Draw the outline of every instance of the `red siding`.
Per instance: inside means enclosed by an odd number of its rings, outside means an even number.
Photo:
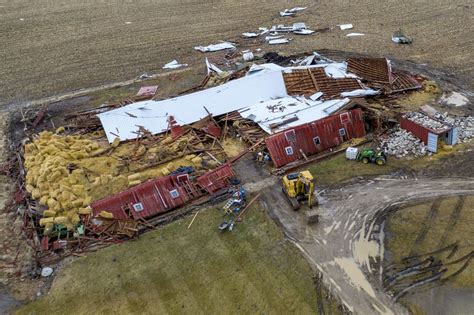
[[[289,163],[304,158],[300,151],[301,150],[308,156],[338,145],[345,141],[354,138],[359,138],[365,136],[364,122],[361,109],[355,109],[353,110],[334,115],[289,129],[268,137],[265,141],[274,165],[280,167]],[[293,154],[287,155],[285,148],[292,147]],[[346,134],[343,138],[339,133],[340,128],[344,128]],[[320,143],[316,144],[314,139],[319,136]],[[294,131],[295,137],[291,136]]]
[[[400,127],[410,132],[420,139],[424,144],[427,144],[428,140],[428,133],[431,132],[428,128],[425,128],[425,127],[403,117],[400,120]]]
[[[105,198],[94,202],[91,206],[95,215],[102,211],[107,211],[113,213],[114,217],[120,219],[133,219],[148,218],[180,206],[192,199],[198,197],[202,194],[193,184],[186,175],[171,175],[148,181],[140,185],[131,188],[116,195]],[[136,211],[132,205],[141,204],[143,211]],[[170,195],[173,190],[177,191],[178,195],[174,198]],[[124,208],[130,208],[129,215]]]
[[[210,194],[215,192],[230,185],[230,178],[236,175],[235,174],[229,164],[225,164],[197,178],[197,183],[201,188],[205,190]]]
[[[211,194],[229,185],[231,176],[236,176],[229,164],[225,164],[197,178],[197,185],[194,184],[186,174],[182,175],[171,175],[151,180],[115,195],[93,202],[91,206],[95,217],[102,211],[106,211],[112,213],[116,219],[132,219],[149,218],[181,206],[189,201],[202,196],[204,191]],[[137,212],[133,206],[140,204],[143,210]],[[178,195],[174,198],[170,193],[176,189]]]

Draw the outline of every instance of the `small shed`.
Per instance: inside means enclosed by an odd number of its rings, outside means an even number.
[[[428,151],[435,153],[438,151],[439,145],[440,143],[444,143],[448,145],[455,145],[458,141],[458,129],[455,127],[419,112],[412,112],[404,115],[400,120],[400,127],[410,132],[420,139],[427,147]]]
[[[268,150],[275,167],[280,167],[289,163],[336,146],[351,139],[365,137],[365,132],[363,116],[361,109],[355,109],[347,111],[305,124],[288,129],[268,137],[265,141]]]

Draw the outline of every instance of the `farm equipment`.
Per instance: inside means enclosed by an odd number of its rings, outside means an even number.
[[[364,149],[357,154],[357,160],[360,161],[365,164],[369,163],[374,163],[381,166],[386,164],[387,158],[384,152],[380,151],[376,152],[374,149],[370,148],[371,149]]]
[[[298,210],[300,208],[302,201],[306,201],[310,209],[313,205],[317,205],[318,201],[314,193],[315,191],[315,187],[314,178],[308,170],[297,173],[291,173],[282,177],[282,190],[287,197],[290,203],[294,210]]]

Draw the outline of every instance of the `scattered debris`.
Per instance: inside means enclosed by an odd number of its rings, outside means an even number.
[[[297,13],[307,9],[307,7],[295,7],[291,9],[285,9],[285,10],[280,12],[280,16],[282,17],[293,16]]]
[[[243,60],[247,62],[253,60],[254,58],[254,54],[252,52],[248,51],[244,53],[243,52],[242,58],[243,56]]]
[[[412,38],[405,35],[404,34],[401,30],[399,30],[395,32],[392,37],[392,41],[398,44],[410,44],[414,41],[413,40]]]
[[[391,155],[395,156],[399,158],[405,157],[411,155],[416,157],[423,156],[427,154],[427,149],[425,145],[416,137],[408,131],[397,127],[390,132],[386,135],[380,138],[380,147],[387,155]]]
[[[158,87],[157,85],[153,86],[145,86],[140,88],[137,94],[137,96],[153,96],[156,94]]]
[[[352,29],[353,27],[353,25],[351,24],[342,24],[338,25],[341,30],[345,30]]]
[[[181,67],[185,67],[189,65],[187,64],[181,64],[176,60],[174,60],[166,64],[161,68],[166,69],[176,69]]]
[[[365,34],[363,33],[350,33],[345,36],[347,37],[354,37],[365,36]]]
[[[242,33],[242,36],[246,38],[254,38],[259,36],[262,34],[259,34],[251,32],[244,32],[246,33]]]
[[[44,277],[48,277],[52,275],[53,271],[54,270],[50,267],[46,267],[42,268],[41,272],[41,276]]]
[[[267,42],[271,45],[288,44],[290,41],[290,39],[284,38],[281,38],[277,39],[272,39]]]
[[[458,135],[457,135],[459,142],[466,142],[470,140],[470,139],[474,137],[474,117],[470,116],[460,117],[451,117],[446,113],[439,113],[435,114],[435,118],[448,124],[457,127],[458,131]]]
[[[229,42],[224,42],[217,44],[213,44],[206,46],[198,46],[193,49],[203,52],[211,52],[229,49],[236,49],[235,45]]]

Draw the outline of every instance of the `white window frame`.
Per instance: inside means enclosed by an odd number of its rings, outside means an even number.
[[[294,129],[287,131],[284,133],[285,135],[286,140],[290,142],[294,141],[296,140],[296,136],[295,131]]]
[[[132,205],[133,208],[135,212],[140,212],[144,210],[143,204],[139,202],[140,203],[136,203]]]
[[[340,116],[341,123],[344,124],[349,123],[351,120],[350,116],[348,112],[344,112],[346,113],[341,113]]]
[[[285,148],[286,155],[293,155],[294,153],[293,148],[290,146],[286,147]]]
[[[169,191],[171,197],[174,199],[178,198],[180,195],[177,189],[172,189],[174,190]]]
[[[177,176],[177,181],[180,182],[189,181],[189,174],[182,174]]]
[[[317,136],[313,138],[313,143],[317,146],[321,145],[321,140],[319,136]]]

